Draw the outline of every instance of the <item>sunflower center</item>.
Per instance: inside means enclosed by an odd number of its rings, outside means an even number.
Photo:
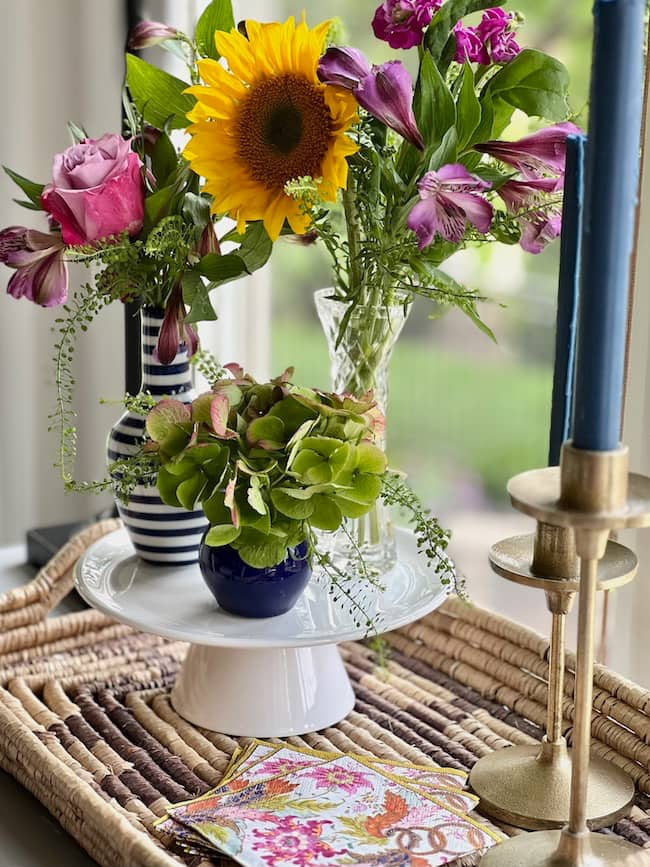
[[[322,163],[329,146],[332,132],[332,118],[324,99],[322,87],[316,86],[300,75],[286,74],[271,78],[253,87],[241,107],[237,127],[238,150],[253,179],[270,189],[282,188],[287,181],[304,176],[318,177],[322,176]]]

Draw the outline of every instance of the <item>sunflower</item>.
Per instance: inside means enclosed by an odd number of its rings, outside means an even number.
[[[262,220],[270,238],[276,240],[286,219],[295,233],[305,234],[311,221],[299,202],[285,193],[286,182],[308,176],[319,182],[319,196],[326,201],[335,201],[338,188],[346,187],[348,168],[346,158],[359,148],[346,133],[357,118],[357,103],[350,92],[319,82],[316,71],[330,23],[325,22],[310,30],[304,21],[297,25],[292,17],[282,24],[246,21],[246,37],[236,30],[215,33],[216,48],[227,61],[229,70],[210,58],[199,61],[198,68],[204,84],[187,89],[198,101],[188,116],[191,139],[183,152],[195,172],[205,178],[205,190],[213,196],[212,212],[225,213],[237,221],[240,234],[248,221]]]

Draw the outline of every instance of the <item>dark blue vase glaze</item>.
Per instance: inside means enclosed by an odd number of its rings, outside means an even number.
[[[293,607],[309,582],[312,572],[308,555],[308,543],[304,542],[293,550],[281,564],[266,568],[255,568],[245,563],[234,548],[228,546],[212,547],[205,544],[206,531],[199,547],[199,564],[204,580],[221,608],[229,613],[249,618],[265,618],[277,616],[287,612]]]

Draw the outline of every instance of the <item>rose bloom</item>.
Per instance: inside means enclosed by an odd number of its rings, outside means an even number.
[[[130,142],[116,134],[106,134],[99,139],[87,139],[54,156],[52,182],[44,188],[41,198],[42,207],[60,224],[63,241],[69,245],[81,245],[126,232],[131,236],[137,235],[142,227],[144,212],[144,188],[141,159],[131,149]]]

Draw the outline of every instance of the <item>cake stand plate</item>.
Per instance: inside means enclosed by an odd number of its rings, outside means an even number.
[[[79,560],[75,570],[75,587],[88,604],[117,620],[145,631],[192,644],[171,693],[172,705],[182,717],[202,727],[236,736],[283,737],[315,731],[338,723],[354,706],[354,694],[335,644],[362,638],[367,634],[340,600],[335,602],[324,578],[315,575],[297,605],[284,615],[260,620],[237,617],[220,609],[202,579],[198,565],[172,567],[149,565],[136,556],[125,530],[118,530],[96,541]],[[424,616],[442,603],[448,592],[418,554],[412,533],[397,529],[398,564],[382,578],[383,592],[359,588],[359,596],[365,593],[364,608],[375,620],[379,633],[396,629]]]

